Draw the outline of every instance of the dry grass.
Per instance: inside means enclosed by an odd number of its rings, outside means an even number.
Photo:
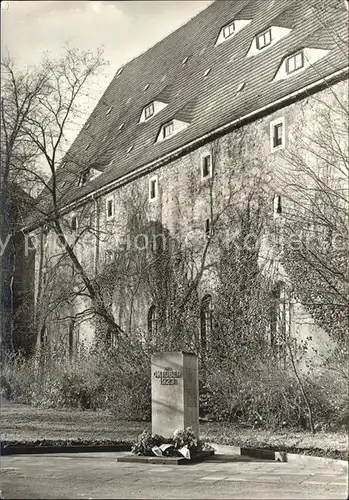
[[[88,411],[45,409],[7,402],[1,403],[1,441],[31,442],[41,440],[60,441],[109,442],[134,441],[138,435],[145,429],[151,430],[151,424],[147,422],[118,421],[107,411]],[[201,438],[206,441],[245,447],[253,447],[305,452],[320,455],[334,456],[344,458],[348,451],[348,436],[345,432],[335,433],[319,432],[313,435],[308,432],[290,431],[270,431],[259,429],[247,429],[233,424],[212,422],[201,424]]]
[[[337,456],[342,458],[348,455],[348,434],[345,432],[327,432],[319,431],[314,435],[309,432],[292,430],[287,429],[283,430],[269,430],[245,428],[231,424],[225,423],[208,423],[201,427],[201,435],[202,439],[223,444],[245,447],[266,448],[283,451],[296,452],[304,452],[318,455]]]

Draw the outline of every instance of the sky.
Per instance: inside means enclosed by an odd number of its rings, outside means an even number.
[[[60,53],[65,42],[85,50],[94,50],[98,47],[103,46],[105,58],[111,63],[104,72],[93,85],[89,105],[85,106],[87,117],[119,67],[146,50],[187,21],[210,4],[212,0],[142,1],[105,0],[101,1],[77,1],[71,0],[49,1],[1,0],[1,21],[2,51],[8,50],[19,66],[33,65],[39,62],[44,51],[49,51],[54,58]]]

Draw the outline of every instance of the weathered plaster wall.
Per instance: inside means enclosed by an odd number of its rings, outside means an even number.
[[[290,167],[285,158],[285,151],[297,147],[297,137],[300,130],[307,130],[310,142],[312,131],[321,125],[318,117],[321,110],[331,111],[337,99],[345,100],[347,93],[347,82],[340,82],[332,87],[277,111],[223,137],[130,183],[98,200],[98,210],[95,202],[91,204],[88,220],[94,230],[86,232],[79,249],[79,255],[92,276],[96,267],[99,273],[103,268],[107,252],[118,248],[127,236],[129,229],[128,214],[141,212],[150,225],[154,220],[169,232],[171,236],[195,245],[198,263],[205,241],[205,221],[222,210],[231,198],[243,204],[247,194],[257,177],[263,188],[265,198],[270,206],[270,228],[276,223],[273,214],[273,197],[280,192],[280,182]],[[323,331],[315,325],[301,306],[297,304],[293,306],[292,330],[297,337],[305,338],[311,333],[313,341],[325,348],[327,338]],[[134,299],[133,328],[145,332],[147,328],[147,313],[153,299],[147,289],[140,289]],[[270,122],[284,116],[286,129],[286,150],[270,151]],[[114,291],[113,310],[116,318],[124,327],[128,320],[130,309],[130,296],[122,288]],[[280,279],[287,281],[287,277],[279,262],[277,250],[270,258],[270,243],[262,246],[261,263],[267,259],[270,263],[269,270]],[[201,181],[201,158],[207,152],[211,152],[214,159],[214,173],[212,182]],[[91,342],[94,334],[93,321],[84,321],[78,327],[80,340]],[[199,292],[201,296],[214,286],[214,275],[204,274]],[[154,201],[149,201],[149,179],[155,176],[158,181],[158,198]],[[114,200],[115,214],[109,221],[106,216],[106,202],[111,196]],[[128,237],[128,244],[142,246],[141,240]],[[215,259],[214,243],[207,259]],[[230,236],[234,234],[234,227],[223,228]],[[287,193],[283,193],[283,209],[287,207]],[[80,301],[79,310],[86,306],[86,301]],[[314,159],[309,153],[309,161],[313,163]],[[334,115],[333,119],[338,121],[338,117]]]

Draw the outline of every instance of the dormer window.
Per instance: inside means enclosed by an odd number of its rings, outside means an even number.
[[[287,74],[293,73],[294,72],[304,67],[304,54],[303,50],[302,50],[290,56],[286,59],[286,70]]]
[[[218,45],[232,38],[241,30],[251,22],[251,19],[247,20],[243,20],[239,19],[239,20],[230,21],[230,22],[221,28],[218,38],[217,37],[216,45]]]
[[[163,109],[167,106],[167,104],[159,100],[154,100],[148,104],[143,108],[139,123],[143,123],[153,117]]]
[[[172,120],[162,125],[158,134],[156,142],[160,142],[169,138],[175,135],[179,132],[185,129],[189,125],[188,123],[181,120],[175,119]]]
[[[170,122],[169,122],[163,126],[163,138],[166,139],[164,138],[168,137],[173,134],[174,130],[174,122],[172,121]]]
[[[144,108],[144,110],[145,120],[149,119],[150,117],[154,115],[154,104],[153,102],[149,104]]]
[[[226,40],[228,38],[234,33],[235,29],[235,24],[236,23],[232,22],[231,23],[223,28],[223,36]]]
[[[286,56],[282,61],[274,77],[274,81],[283,80],[283,79],[292,78],[302,72],[311,67],[319,60],[328,54],[330,50],[307,47]]]
[[[280,41],[280,40],[289,35],[292,30],[289,28],[282,27],[273,25],[264,30],[256,35],[252,41],[249,49],[245,57],[249,57],[258,55],[266,49],[266,50]]]
[[[271,31],[270,27],[269,29],[258,35],[257,34],[256,41],[256,45],[258,50],[260,50],[271,44],[272,38]]]

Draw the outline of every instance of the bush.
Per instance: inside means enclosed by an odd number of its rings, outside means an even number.
[[[206,383],[200,395],[200,412],[202,416],[209,416],[212,420],[234,422],[255,428],[260,427],[271,429],[278,428],[309,429],[309,418],[307,408],[298,382],[294,374],[281,369],[274,363],[252,364],[250,370],[226,369],[221,368],[217,365],[211,367],[206,377]],[[338,430],[348,423],[348,399],[345,380],[324,374],[319,377],[307,375],[302,375],[304,387],[312,408],[314,421],[318,429],[331,430]]]
[[[50,408],[60,408],[65,407],[85,409],[110,409],[118,419],[137,420],[150,420],[151,406],[150,373],[150,357],[144,352],[141,344],[134,340],[132,345],[111,348],[107,351],[102,349],[95,349],[88,352],[82,350],[78,356],[71,360],[58,350],[51,351],[49,365],[43,353],[40,359],[33,357],[27,359],[20,356],[8,356],[2,366],[1,381],[2,392],[5,397],[17,402]]]

